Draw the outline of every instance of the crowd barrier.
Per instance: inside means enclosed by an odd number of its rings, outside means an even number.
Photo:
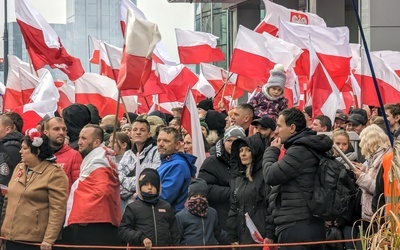
[[[175,246],[153,247],[150,249],[189,249],[187,248],[194,249],[230,249],[245,248],[243,247],[250,248],[255,248],[264,247],[264,249],[273,248],[293,246],[319,245],[324,244],[331,244],[352,242],[353,243],[360,241],[361,239],[357,238],[359,239],[338,240],[321,241],[307,242],[287,243],[261,244],[254,244],[232,245],[221,245],[199,246]],[[142,246],[138,247],[139,246],[107,246],[85,245],[76,245],[58,244],[54,244],[53,247],[63,248],[70,249],[78,248],[93,249],[126,249],[124,250],[131,249],[146,249]],[[17,242],[20,243],[30,245],[35,245],[39,246],[40,244],[21,242]],[[0,237],[0,239],[4,240],[4,237]]]

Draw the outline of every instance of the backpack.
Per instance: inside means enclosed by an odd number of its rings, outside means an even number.
[[[333,156],[325,154],[323,155],[318,153],[311,149],[309,149],[319,160],[319,165],[316,171],[314,189],[312,199],[308,201],[303,192],[303,195],[313,216],[324,218],[326,220],[334,220],[348,211],[351,206],[352,199],[354,199],[357,191],[355,182],[354,173],[351,171],[346,169],[346,167]]]

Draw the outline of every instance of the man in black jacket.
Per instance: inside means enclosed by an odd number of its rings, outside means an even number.
[[[275,226],[275,232],[278,239],[278,243],[301,242],[308,242],[325,240],[325,227],[324,220],[312,215],[306,201],[312,198],[316,171],[319,164],[319,159],[309,150],[311,149],[318,153],[323,154],[330,150],[333,143],[331,139],[325,135],[316,135],[316,132],[306,128],[306,121],[304,116],[301,111],[295,108],[282,110],[277,121],[276,138],[265,151],[263,162],[263,171],[264,179],[267,184],[272,186],[272,193],[269,200],[273,207],[272,214]],[[301,246],[281,247],[282,250],[300,250],[323,249],[323,245],[313,245]],[[282,143],[286,151],[282,158],[278,160]]]
[[[17,129],[9,115],[5,114],[1,115],[0,116],[0,142],[2,142],[6,148],[11,158],[11,164],[12,162],[11,170],[11,174],[14,169],[14,168],[21,160],[21,156],[19,152],[21,148],[21,141],[23,137],[23,133],[22,135]]]

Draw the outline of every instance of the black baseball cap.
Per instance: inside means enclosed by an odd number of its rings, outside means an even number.
[[[255,120],[251,123],[251,125],[255,125],[259,124],[264,128],[269,128],[273,131],[275,131],[276,127],[276,125],[275,121],[271,118],[267,117],[263,117]]]

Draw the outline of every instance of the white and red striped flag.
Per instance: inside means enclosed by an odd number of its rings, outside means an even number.
[[[48,65],[53,68],[58,68],[68,76],[70,80],[74,81],[84,74],[84,70],[79,59],[69,55],[61,43],[59,37],[43,17],[34,7],[25,0],[15,0],[15,10],[17,22],[18,23],[25,41],[26,47],[32,61],[33,67],[38,70],[46,65]]]
[[[179,101],[183,102],[187,93],[186,92],[188,88],[192,88],[198,81],[199,79],[197,75],[184,65],[180,64],[176,66],[157,64],[157,70],[159,74],[160,81],[163,85],[166,90],[167,90],[167,94],[162,94],[159,98],[159,103],[166,102]]]
[[[191,135],[193,148],[192,149],[193,155],[197,157],[195,164],[197,168],[196,177],[200,168],[206,157],[205,152],[203,137],[203,135],[201,131],[201,127],[196,103],[192,94],[190,90],[188,90],[187,93],[184,104],[183,103],[183,108],[181,116],[181,125]]]
[[[198,64],[204,62],[214,62],[221,61],[225,59],[223,52],[217,46],[217,37],[212,34],[203,32],[184,30],[176,28],[175,30],[178,48],[178,52],[181,64]]]
[[[311,13],[307,13],[287,8],[278,4],[274,3],[269,0],[263,0],[265,7],[265,17],[263,20],[255,29],[256,32],[261,33],[266,32],[274,36],[276,36],[278,32],[279,24],[279,20],[282,20],[290,22],[311,25],[323,26],[326,27],[326,23],[322,18],[315,14]]]
[[[136,17],[141,19],[143,20],[147,20],[147,19],[142,11],[133,3],[129,0],[121,0],[120,3],[120,23],[123,36],[124,37],[125,37],[125,33],[127,20],[128,14],[129,9],[131,9],[134,13]]]
[[[310,69],[309,42],[309,37],[313,42],[313,46],[319,59],[322,63],[330,76],[337,86],[342,91],[351,91],[351,86],[346,84],[350,73],[350,61],[352,54],[349,42],[349,29],[346,27],[337,27],[333,28],[310,25],[305,25],[281,21],[279,29],[280,38],[296,45],[304,51],[300,57],[296,62],[295,70],[298,76],[303,75],[309,76]]]
[[[371,53],[371,58],[379,88],[383,103],[395,103],[399,102],[400,98],[400,79],[393,69],[389,68],[382,59]],[[372,106],[380,106],[375,88],[373,81],[372,75],[369,67],[367,63],[367,59],[364,50],[361,55],[362,61],[358,66],[354,74],[355,77],[361,88],[362,104],[366,104]]]
[[[108,77],[99,75],[94,73],[86,73],[81,77],[75,81],[75,97],[76,103],[85,104],[92,104],[98,108],[99,114],[102,117],[109,114],[115,114],[117,105],[118,97],[118,90],[114,81]],[[135,111],[137,105],[132,98],[131,98],[124,103],[131,105],[127,107],[127,112],[131,112]],[[118,116],[121,117],[125,111],[122,104],[120,104]]]
[[[400,52],[398,51],[382,50],[384,51],[378,51],[370,52],[373,54],[377,56],[382,59],[385,63],[387,65],[394,70],[394,71],[400,78],[400,62],[399,60],[400,56]]]
[[[158,30],[158,26],[150,22],[135,17],[133,10],[129,8],[128,13],[125,42],[125,46],[122,57],[120,69],[117,82],[119,90],[126,90],[137,89],[141,90],[144,85],[150,76],[152,62],[151,57],[156,44],[161,40],[161,36]]]
[[[21,92],[22,100],[23,104],[28,104],[31,100],[31,96],[37,86],[38,86],[39,82],[39,78],[22,68],[20,68],[19,71],[19,76],[21,83]]]
[[[100,45],[101,41],[89,35],[89,37],[92,43],[93,47],[93,50],[90,59],[89,58],[90,63],[97,64],[101,63],[100,62]]]
[[[118,226],[122,217],[121,212],[120,185],[115,160],[113,156],[114,152],[104,146],[99,146],[91,151],[82,161],[79,178],[72,185],[67,203],[67,209],[65,223],[64,227],[73,224],[100,223],[109,223],[115,226]]]
[[[63,109],[69,106],[74,103],[75,103],[75,86],[71,84],[69,84],[63,81],[55,81],[55,84],[59,92],[60,97],[58,103],[58,110],[61,115]]]
[[[16,107],[20,106],[24,104],[22,96],[21,82],[19,73],[19,69],[23,69],[26,71],[30,70],[29,64],[22,61],[17,57],[13,55],[8,55],[9,68],[8,77],[6,83],[6,88],[4,98],[4,102],[3,111],[11,111]]]
[[[59,94],[57,88],[55,87],[53,79],[50,72],[46,69],[42,69],[41,76],[39,79],[39,83],[30,98],[32,102],[15,108],[13,111],[21,115],[24,121],[23,131],[29,128],[35,127],[40,121],[44,116],[50,117],[54,117],[54,113],[57,109],[57,103],[59,99]]]
[[[246,225],[250,232],[250,234],[255,243],[263,244],[264,242],[264,241],[263,237],[262,237],[254,223],[250,217],[248,213],[245,213],[245,219]]]
[[[121,59],[122,57],[122,49],[104,42],[100,42],[100,75],[104,75],[116,81],[118,77]]]
[[[329,75],[322,62],[318,58],[310,38],[309,44],[310,66],[310,82],[309,84],[311,92],[312,97],[312,111],[313,117],[320,115],[324,115],[328,116],[331,120],[333,124],[335,118],[336,110],[340,108],[340,104],[341,98],[339,90]]]
[[[240,25],[237,36],[230,66],[230,71],[236,73],[241,76],[256,80],[255,84],[249,84],[249,83],[238,86],[243,89],[247,90],[251,92],[260,84],[262,85],[267,82],[269,75],[269,69],[273,69],[275,62],[271,61],[272,55],[270,51],[267,47],[267,40],[263,35],[248,29]]]

